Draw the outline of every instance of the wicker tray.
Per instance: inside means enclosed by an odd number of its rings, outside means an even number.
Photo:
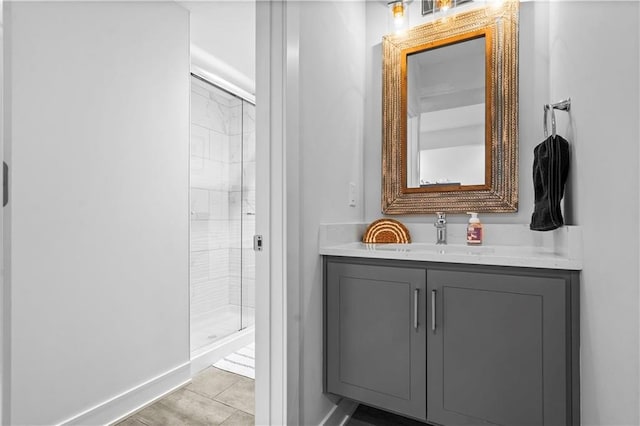
[[[408,230],[403,224],[396,220],[387,218],[374,221],[368,227],[363,236],[363,243],[410,243],[411,241],[410,235]]]

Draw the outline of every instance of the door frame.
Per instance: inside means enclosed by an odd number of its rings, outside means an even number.
[[[285,90],[287,83],[287,29],[287,0],[256,1],[256,234],[263,236],[263,250],[256,252],[256,343],[255,424],[288,424],[287,380],[289,359],[287,349],[293,343],[288,341],[287,328],[287,208],[286,143],[287,95]]]
[[[1,344],[0,355],[0,424],[8,424],[10,403],[9,394],[9,380],[10,330],[10,296],[7,275],[5,257],[8,253],[7,248],[9,243],[5,238],[9,235],[5,232],[8,228],[5,222],[4,206],[0,210],[0,316],[0,340]],[[5,125],[5,86],[4,69],[5,53],[4,49],[6,21],[4,14],[4,1],[0,0],[0,130],[0,165],[5,162],[5,135],[9,133]],[[3,175],[1,183],[5,184]]]

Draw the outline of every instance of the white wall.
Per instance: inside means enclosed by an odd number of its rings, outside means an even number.
[[[289,39],[289,45],[299,43],[299,59],[294,57],[299,78],[296,101],[297,127],[292,134],[287,135],[288,153],[288,199],[289,213],[298,212],[298,222],[291,216],[292,224],[287,230],[288,264],[295,266],[288,272],[289,287],[298,289],[288,294],[299,298],[299,312],[290,312],[290,327],[298,326],[299,336],[299,388],[289,386],[289,393],[299,399],[299,424],[319,424],[334,403],[322,393],[322,282],[321,259],[318,253],[318,231],[320,223],[359,221],[363,219],[362,194],[362,171],[365,45],[364,40],[365,22],[364,18],[365,8],[364,2],[319,1],[305,2],[290,6],[299,12],[298,40]],[[356,208],[348,206],[348,182],[354,182],[359,189]]]
[[[211,0],[207,1],[178,1],[191,10],[191,43],[207,51],[212,55],[235,69],[251,80],[255,81],[255,33],[256,13],[254,0]]]
[[[189,36],[188,12],[171,2],[17,2],[9,4],[5,79],[8,125],[5,143],[10,144],[11,186],[10,220],[11,356],[11,424],[52,424],[61,422],[189,362],[188,212],[189,140]],[[111,414],[102,410],[102,424]],[[181,379],[188,378],[188,363]]]
[[[558,133],[567,136],[572,146],[572,164],[566,192],[565,215],[567,223],[583,226],[585,267],[581,277],[582,401],[583,425],[635,425],[640,424],[639,345],[638,242],[639,193],[634,186],[638,181],[639,99],[639,2],[584,2],[560,1],[556,2],[523,2],[520,9],[519,86],[519,165],[519,212],[511,214],[481,214],[484,223],[529,223],[534,199],[532,176],[533,148],[543,139],[542,105],[568,96],[572,98],[572,113],[558,112]],[[381,39],[386,30],[386,7],[376,2],[367,3],[367,38],[364,166],[365,184],[365,220],[370,221],[380,217],[381,160]],[[433,222],[433,216],[399,216],[404,222]],[[410,25],[418,25],[424,19],[413,13]],[[463,216],[449,215],[448,220],[459,223],[466,220]]]
[[[191,11],[191,37],[192,69],[199,73],[203,70],[209,75],[205,75],[217,84],[228,83],[240,88],[252,95],[255,94],[256,42],[256,0],[201,0],[191,1],[175,0],[180,4]],[[233,88],[224,86],[229,89]]]
[[[640,399],[638,336],[639,309],[638,272],[638,192],[635,184],[638,180],[638,143],[640,135],[637,124],[639,114],[639,2],[588,2],[551,2],[549,14],[550,54],[550,86],[552,99],[572,98],[571,114],[558,113],[558,133],[569,136],[572,148],[571,184],[568,189],[567,214],[569,221],[584,227],[584,267],[581,280],[581,296],[582,420],[584,425],[640,425],[639,403]]]

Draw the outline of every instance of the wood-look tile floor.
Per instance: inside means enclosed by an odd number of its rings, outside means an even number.
[[[218,425],[227,426],[237,426],[254,425],[254,407],[255,403],[254,380],[213,367],[210,367],[197,375],[189,385],[177,390],[119,422],[114,426],[196,426],[201,425],[214,426]]]

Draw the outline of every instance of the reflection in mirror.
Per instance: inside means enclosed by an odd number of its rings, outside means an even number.
[[[445,186],[462,186],[485,185],[487,179],[485,175],[487,154],[485,123],[487,110],[485,102],[486,84],[485,59],[485,36],[420,51],[407,56],[407,188],[441,188]]]

